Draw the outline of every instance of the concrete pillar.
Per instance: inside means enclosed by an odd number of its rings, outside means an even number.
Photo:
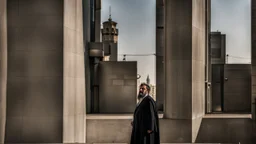
[[[86,143],[85,102],[85,82],[84,59],[82,0],[38,0],[28,1],[8,0],[7,6],[8,42],[8,68],[7,91],[7,105],[5,139],[6,143],[64,143],[68,142],[72,143],[76,142],[81,143]],[[2,70],[2,60],[0,70]]]
[[[5,143],[61,143],[63,135],[63,0],[7,0],[8,50],[8,65],[7,88],[7,107],[6,120]]]
[[[94,2],[95,6],[95,16],[94,14],[95,22],[95,42],[100,42],[101,34],[101,0],[94,0],[95,4]]]
[[[187,129],[191,128],[191,141],[194,142],[198,132],[202,117],[205,111],[205,0],[166,0],[165,3],[165,80],[165,96],[164,117],[170,119],[191,121],[191,126]]]
[[[211,73],[212,75],[211,55],[210,39],[211,25],[211,0],[206,0],[206,14],[205,18],[206,26],[206,34],[205,32],[206,38],[205,37],[206,43],[205,59],[206,67],[206,80],[205,78],[206,84],[206,92],[205,90],[206,96],[206,109],[205,109],[207,113],[210,113],[212,109],[211,94],[211,84],[212,78]]]
[[[164,97],[164,79],[165,81],[164,74],[164,62],[163,64],[164,58],[164,18],[164,0],[156,0],[156,99],[158,110],[163,111]]]
[[[83,7],[84,5],[83,12],[83,19],[84,43],[84,56],[85,72],[86,94],[86,109],[87,113],[90,113],[91,111],[91,92],[90,87],[91,83],[90,71],[90,67],[89,51],[89,47],[88,43],[90,42],[91,38],[91,16],[90,18],[91,13],[90,4],[90,0],[83,0]]]
[[[251,48],[251,59],[252,71],[251,73],[252,77],[251,75],[252,87],[252,96],[251,103],[255,103],[256,93],[256,1],[252,0],[251,3],[251,8],[252,6],[251,11],[252,9],[251,16],[251,33],[252,37]],[[253,113],[256,110],[252,110]]]
[[[64,45],[63,56],[64,71],[63,73],[64,75],[63,90],[64,88],[63,97],[63,143],[86,143],[86,109],[85,86],[84,52],[83,33],[83,9],[82,0],[64,0]]]
[[[5,128],[6,116],[6,94],[7,76],[7,15],[6,11],[7,9],[7,5],[6,0],[1,0],[0,3],[0,143],[4,143]]]

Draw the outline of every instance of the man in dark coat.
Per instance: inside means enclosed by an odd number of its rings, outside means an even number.
[[[138,103],[134,113],[132,125],[133,126],[132,131],[130,143],[133,144],[160,144],[159,127],[159,122],[157,110],[155,101],[153,99],[149,94],[150,90],[150,86],[146,83],[142,83],[140,86],[139,94],[138,95],[139,103]]]

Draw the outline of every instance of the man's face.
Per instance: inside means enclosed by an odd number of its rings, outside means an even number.
[[[139,93],[138,97],[140,98],[146,96],[144,95],[148,94],[148,91],[145,85],[141,86],[140,85]]]

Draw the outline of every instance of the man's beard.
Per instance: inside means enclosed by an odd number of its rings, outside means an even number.
[[[138,95],[138,99],[140,99],[144,97],[146,95],[140,92]]]

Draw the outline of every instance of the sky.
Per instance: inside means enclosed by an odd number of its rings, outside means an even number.
[[[111,14],[112,20],[117,22],[119,24],[117,26],[119,30],[118,51],[119,56],[117,60],[122,61],[123,57],[122,53],[123,54],[155,54],[155,7],[156,3],[155,0],[102,0],[101,19],[102,22],[107,21],[109,17],[109,8],[111,5]],[[212,0],[211,13],[211,31],[217,31],[217,30],[226,35],[226,54],[230,55],[228,59],[227,63],[245,63],[247,64],[251,62],[251,28],[250,24],[251,22],[250,18],[251,16],[250,9],[250,0]],[[137,61],[138,74],[142,76],[140,81],[145,83],[147,75],[150,75],[151,84],[155,84],[155,73],[156,69],[155,64],[155,56],[126,56],[126,61]]]
[[[217,30],[224,34],[226,34],[226,54],[229,54],[229,57],[227,63],[242,63],[246,64],[251,63],[251,0],[212,0],[211,3],[211,31],[217,31]]]
[[[123,56],[122,54],[155,54],[155,34],[156,30],[155,19],[155,10],[156,4],[155,0],[102,0],[101,18],[101,22],[107,21],[109,17],[109,8],[111,5],[111,16],[112,20],[118,23],[117,26],[119,30],[118,45],[118,53],[119,55],[118,60],[122,62]],[[137,70],[141,77],[141,82],[146,82],[147,75],[149,75],[151,84],[155,84],[155,56],[153,55],[151,56],[126,56],[126,61],[137,61]]]

